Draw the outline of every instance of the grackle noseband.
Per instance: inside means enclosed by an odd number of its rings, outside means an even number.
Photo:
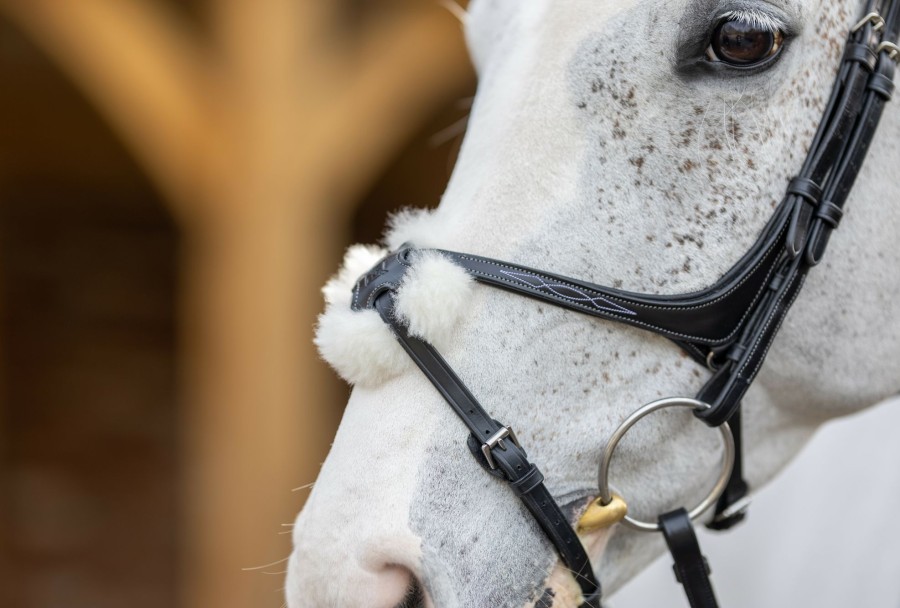
[[[690,407],[698,419],[721,430],[725,443],[724,471],[709,496],[689,513],[682,508],[660,516],[657,522],[642,522],[626,516],[623,523],[637,529],[662,531],[675,561],[675,572],[693,608],[714,608],[717,604],[708,576],[709,567],[700,551],[691,521],[715,504],[715,513],[708,527],[722,531],[743,520],[748,502],[748,486],[742,476],[740,403],[759,370],[786,314],[801,290],[808,272],[822,260],[830,237],[841,221],[844,205],[868,151],[882,113],[894,90],[893,77],[900,53],[897,41],[900,25],[900,0],[867,0],[865,16],[851,29],[831,96],[801,171],[789,184],[786,195],[750,250],[713,286],[698,292],[673,297],[630,293],[502,261],[450,251],[438,251],[470,274],[477,281],[574,311],[635,326],[669,338],[714,373],[694,399],[672,398],[645,405],[623,423],[609,441],[601,459],[599,479],[600,505],[613,501],[607,478],[610,459],[619,440],[640,417],[664,407]],[[468,448],[487,472],[509,483],[548,537],[582,589],[582,608],[601,608],[601,588],[580,539],[544,485],[542,473],[531,463],[511,428],[493,420],[433,346],[411,334],[394,313],[395,293],[417,250],[406,245],[383,259],[354,286],[352,309],[374,309],[391,328],[401,345],[469,429]]]

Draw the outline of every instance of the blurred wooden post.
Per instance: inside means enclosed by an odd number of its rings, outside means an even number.
[[[182,522],[181,603],[184,608],[280,606],[279,580],[240,570],[287,556],[290,538],[276,535],[301,506],[304,496],[290,494],[290,488],[314,481],[340,415],[335,401],[340,389],[311,348],[312,328],[321,304],[318,288],[334,269],[346,238],[353,204],[430,114],[460,95],[473,80],[457,21],[435,3],[410,1],[409,10],[369,26],[358,39],[328,38],[339,14],[337,0],[214,0],[208,4],[214,43],[206,45],[167,4],[148,0],[0,0],[0,9],[54,59],[97,105],[165,194],[184,234],[181,303],[184,518]]]

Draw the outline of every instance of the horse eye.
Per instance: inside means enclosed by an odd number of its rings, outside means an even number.
[[[721,22],[714,30],[710,44],[707,50],[707,58],[711,61],[724,63],[738,67],[750,67],[760,63],[778,54],[784,44],[784,33],[779,30],[771,30],[744,20],[734,19]]]

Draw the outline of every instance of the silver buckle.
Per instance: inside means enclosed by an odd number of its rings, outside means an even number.
[[[884,18],[877,12],[871,12],[865,16],[851,29],[851,33],[856,33],[871,21],[874,25],[873,29],[877,32],[884,28],[885,24]]]
[[[482,452],[487,462],[492,470],[498,469],[496,463],[492,455],[492,450],[499,446],[502,450],[506,450],[504,439],[509,438],[515,446],[521,448],[516,436],[511,427],[507,426],[502,428],[489,438],[486,441],[481,447]]]
[[[889,41],[885,41],[880,43],[876,49],[876,54],[886,51],[888,52],[888,57],[896,63],[900,63],[900,46]]]

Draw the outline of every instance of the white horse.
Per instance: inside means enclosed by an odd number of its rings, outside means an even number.
[[[436,213],[408,213],[397,218],[386,240],[391,249],[404,242],[490,256],[640,293],[686,293],[711,285],[750,248],[802,163],[830,92],[848,28],[861,16],[861,0],[473,0],[466,31],[481,81],[468,132],[449,189]],[[579,590],[547,540],[506,484],[484,473],[466,449],[467,430],[419,370],[412,365],[373,311],[349,312],[350,285],[382,252],[356,247],[325,292],[328,305],[317,341],[325,357],[355,386],[331,453],[296,524],[286,590],[288,607],[469,608],[578,605]],[[419,334],[435,344],[492,415],[512,427],[573,523],[596,492],[600,450],[619,423],[639,406],[662,397],[694,395],[710,374],[665,338],[472,284],[461,270],[434,256],[421,259],[398,297],[398,309]],[[899,220],[900,110],[889,106],[824,262],[813,270],[744,403],[745,470],[756,491],[792,458],[824,420],[866,407],[900,391],[900,249],[895,244]],[[658,413],[637,426],[617,453],[610,476],[633,512],[647,520],[676,506],[696,504],[718,473],[718,435],[684,413]],[[617,526],[582,537],[608,596],[664,550],[661,537]],[[732,19],[770,33],[772,43],[752,69],[734,69],[710,46],[717,24]]]

